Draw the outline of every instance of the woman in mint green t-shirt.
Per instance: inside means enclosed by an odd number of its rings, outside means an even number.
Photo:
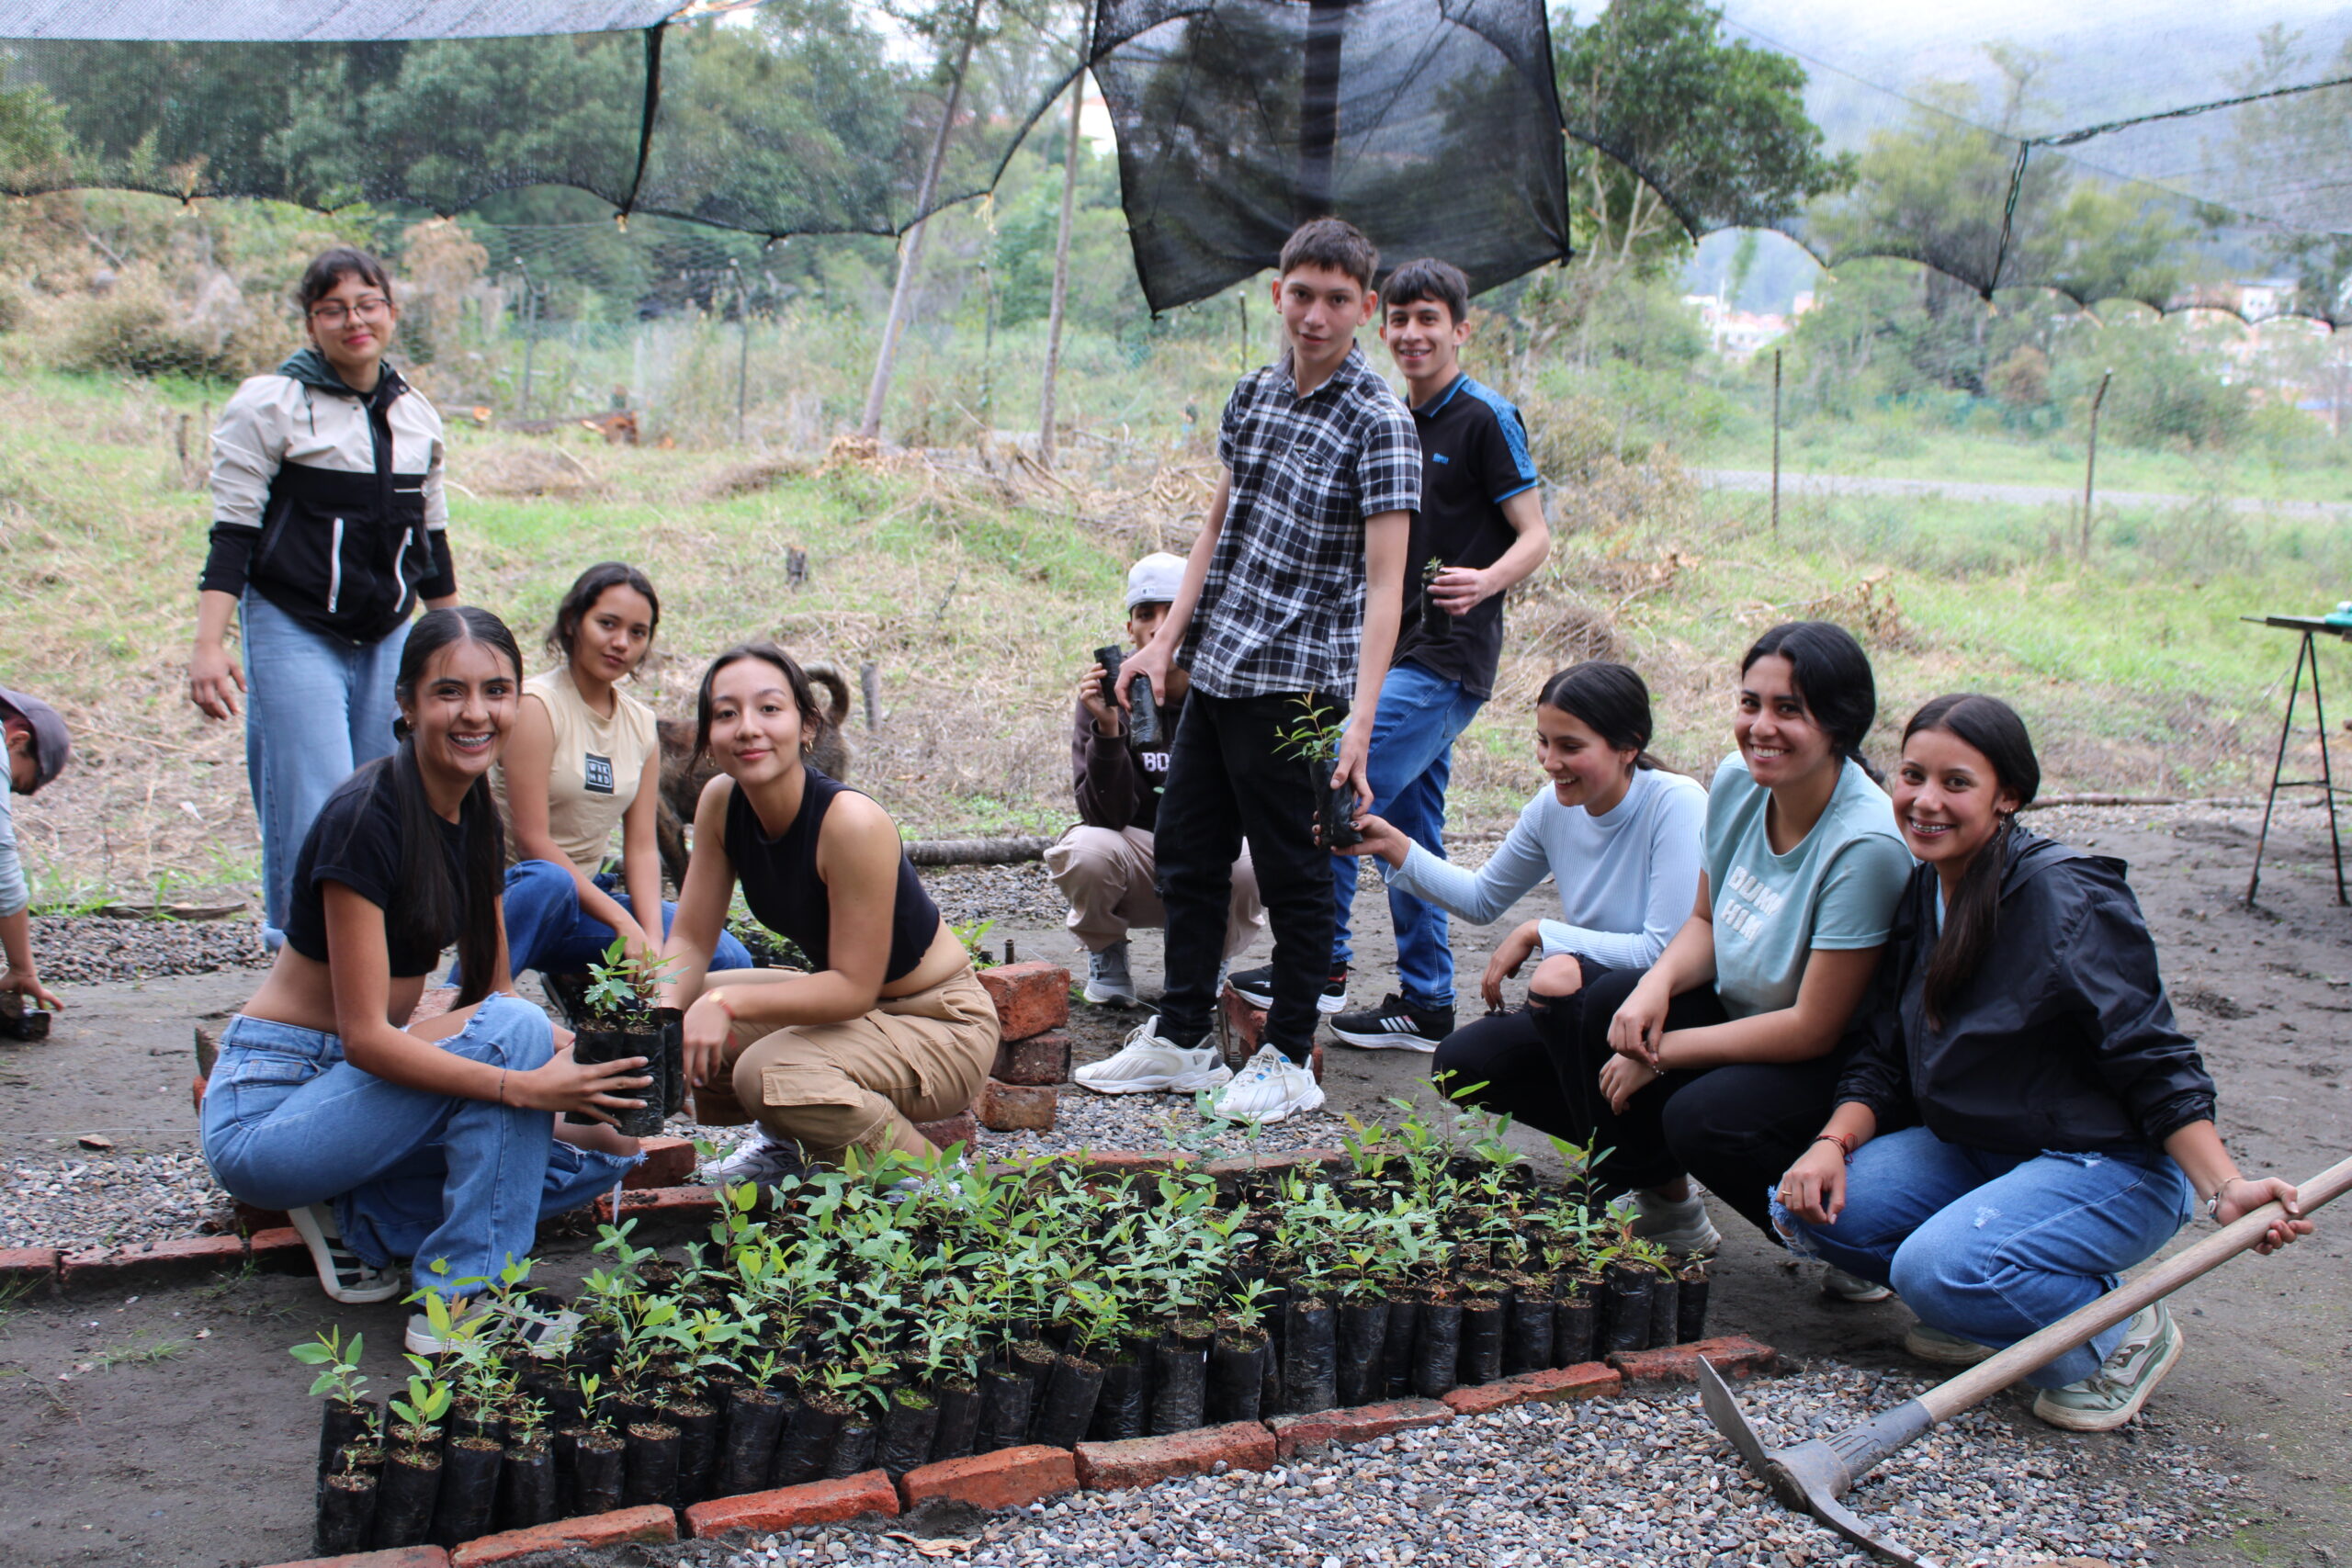
[[[1738,750],[1720,765],[1709,788],[1702,871],[1694,911],[1650,969],[1600,976],[1583,1000],[1577,1047],[1597,1077],[1595,1137],[1611,1154],[1599,1171],[1608,1185],[1632,1190],[1641,1211],[1635,1229],[1675,1252],[1710,1251],[1719,1238],[1689,1184],[1692,1175],[1770,1235],[1769,1201],[1774,1183],[1826,1118],[1839,1069],[1836,1048],[1872,976],[1912,863],[1888,802],[1858,751],[1875,715],[1875,684],[1867,656],[1847,631],[1826,622],[1793,622],[1769,629],[1744,657],[1734,729]]]

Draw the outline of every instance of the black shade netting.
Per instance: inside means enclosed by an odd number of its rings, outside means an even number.
[[[1155,312],[1204,298],[1274,264],[1285,237],[1305,219],[1331,213],[1355,222],[1380,248],[1385,267],[1426,254],[1453,261],[1481,290],[1567,254],[1567,198],[1545,16],[1535,0],[1369,0],[1328,4],[1284,0],[1102,0],[1096,14],[1094,70],[1117,131],[1124,199],[1137,272]]]
[[[852,0],[779,0],[724,16],[628,30],[583,31],[558,21],[619,26],[644,7],[540,5],[509,6],[517,31],[537,17],[540,36],[403,36],[338,39],[300,27],[310,8],[296,6],[285,29],[223,39],[112,41],[27,35],[49,21],[49,6],[1,3],[0,68],[0,195],[103,186],[190,197],[254,196],[329,209],[362,201],[458,214],[499,193],[548,185],[582,190],[624,214],[662,214],[763,235],[900,232],[920,217],[922,179],[971,34],[931,210],[987,191],[1032,122],[1053,105],[1081,62],[1082,19],[1069,12],[1037,22],[1000,8],[949,5],[927,30]],[[500,12],[501,6],[408,6],[392,12]]]

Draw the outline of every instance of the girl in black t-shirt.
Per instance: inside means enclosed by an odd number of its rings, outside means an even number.
[[[454,1301],[477,1294],[529,1253],[539,1217],[580,1204],[609,1186],[635,1162],[636,1144],[604,1127],[563,1129],[572,1142],[556,1142],[558,1111],[604,1115],[632,1105],[643,1058],[582,1067],[542,1011],[513,995],[500,908],[503,833],[486,779],[514,720],[521,656],[509,630],[487,611],[467,607],[435,610],[416,623],[398,666],[398,751],[353,773],[329,797],[301,845],[282,949],[260,989],[224,1032],[203,1105],[204,1153],[223,1187],[247,1202],[287,1210],[314,1254],[322,1284],[338,1301],[382,1301],[401,1292],[394,1258],[414,1257],[418,1285]],[[454,941],[468,977],[454,1010],[403,1030],[440,950]],[[408,1348],[429,1354],[440,1346],[421,1314],[411,1321]]]
[[[704,675],[698,699],[697,748],[722,770],[699,797],[690,865],[664,953],[680,963],[664,998],[684,1007],[685,1067],[707,1122],[708,1097],[729,1089],[768,1134],[775,1156],[742,1179],[775,1180],[807,1156],[837,1163],[853,1148],[867,1158],[933,1152],[916,1124],[958,1115],[971,1104],[994,1058],[1001,1034],[996,1012],[967,954],[907,863],[896,825],[881,806],[805,765],[820,713],[805,672],[773,643],[751,643],[720,653]],[[740,879],[752,914],[807,953],[813,971],[729,970],[722,987],[706,987],[706,968]]]

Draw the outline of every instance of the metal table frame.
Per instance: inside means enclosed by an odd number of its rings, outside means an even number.
[[[2340,907],[2352,902],[2348,899],[2335,803],[2338,794],[2348,793],[2333,784],[2326,722],[2314,638],[2321,634],[2352,641],[2352,628],[2331,626],[2321,617],[2268,615],[2240,617],[2250,623],[2298,632],[2299,647],[2272,773],[2245,903],[2253,906],[2259,883],[2261,864],[2277,795],[2281,789],[2310,787],[2321,789],[2327,807],[2337,902]],[[2319,779],[2285,780],[2281,776],[2306,663],[2310,670],[2322,771]]]

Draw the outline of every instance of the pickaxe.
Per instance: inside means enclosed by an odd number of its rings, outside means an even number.
[[[2284,1213],[2276,1201],[2255,1210],[2145,1273],[1922,1394],[1838,1434],[1768,1451],[1723,1378],[1702,1359],[1699,1367],[1702,1403],[1713,1423],[1787,1507],[1806,1512],[1838,1534],[1887,1562],[1926,1568],[1921,1558],[1875,1537],[1839,1499],[1850,1487],[1884,1460],[1925,1433],[2254,1246]],[[2305,1217],[2352,1187],[2352,1158],[2346,1159],[2298,1188],[2297,1206]]]

